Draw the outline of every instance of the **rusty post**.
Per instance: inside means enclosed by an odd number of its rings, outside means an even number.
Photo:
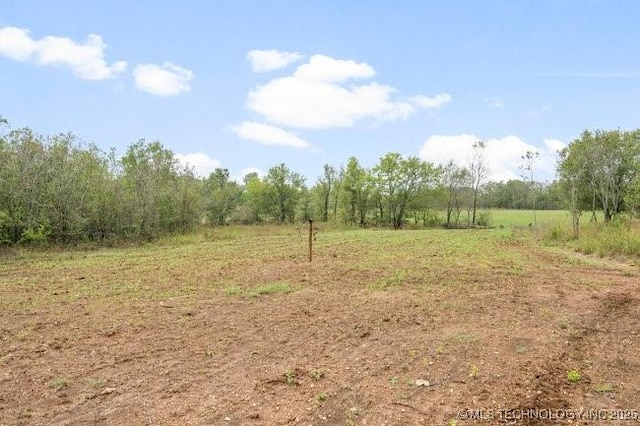
[[[310,263],[312,261],[312,257],[313,241],[313,220],[311,219],[309,219],[309,259]]]

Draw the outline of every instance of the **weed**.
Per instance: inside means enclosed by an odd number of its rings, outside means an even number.
[[[25,418],[31,418],[33,415],[33,411],[30,409],[25,409],[20,413],[20,417]]]
[[[610,383],[602,383],[597,386],[595,390],[596,392],[601,394],[606,393],[610,393],[614,391],[613,385]]]
[[[268,284],[254,288],[249,294],[251,296],[256,297],[256,296],[272,294],[283,293],[285,294],[291,292],[290,286],[286,283],[272,283]]]
[[[457,340],[460,344],[467,345],[473,344],[479,341],[478,337],[474,334],[470,333],[462,333],[457,336]]]
[[[370,288],[374,290],[384,290],[393,288],[401,286],[405,280],[407,275],[407,272],[403,270],[399,270],[395,272],[395,273],[369,285]]]
[[[324,372],[320,369],[313,369],[313,370],[309,372],[309,376],[313,379],[316,380],[320,380],[323,376],[324,378]]]
[[[22,330],[19,330],[14,333],[14,335],[15,339],[21,342],[24,342],[29,335],[30,333],[31,335],[30,330],[26,329]]]
[[[67,387],[69,383],[68,379],[60,377],[53,379],[50,383],[50,387],[51,387],[56,391],[60,390]]]
[[[234,286],[228,286],[230,287],[226,287],[224,290],[225,295],[230,296],[238,296],[242,295],[243,291],[240,287]]]
[[[477,378],[479,372],[479,368],[475,365],[471,365],[470,368],[469,378],[470,377],[475,379],[476,378]]]
[[[98,389],[102,388],[106,383],[106,380],[98,378],[92,378],[88,380],[89,384],[92,388],[97,390]]]
[[[458,425],[457,420],[453,419],[450,419],[448,423],[449,426],[456,426]]]
[[[582,377],[581,373],[577,370],[572,370],[567,372],[567,377],[568,381],[572,383],[576,383],[580,381],[582,378]]]
[[[397,377],[392,377],[388,380],[391,385],[394,385],[398,383],[398,381]]]
[[[329,394],[325,392],[322,392],[318,394],[315,399],[317,404],[320,405],[324,402],[329,398]]]
[[[559,327],[564,330],[568,329],[570,325],[569,321],[566,317],[562,319],[561,319],[559,323]]]
[[[285,382],[289,385],[293,385],[297,384],[296,374],[294,370],[289,369],[285,371],[283,375],[285,379]]]
[[[523,346],[516,346],[515,350],[517,354],[523,354],[527,351],[527,347]]]

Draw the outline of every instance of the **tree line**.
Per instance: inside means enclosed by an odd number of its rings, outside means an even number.
[[[412,156],[404,157],[397,153],[387,153],[371,168],[364,168],[356,157],[349,158],[344,166],[325,165],[314,184],[309,187],[304,177],[284,164],[273,166],[263,177],[251,172],[240,183],[232,179],[227,169],[219,168],[206,177],[197,177],[191,168],[180,163],[173,152],[160,143],[141,140],[130,145],[121,158],[112,150],[106,153],[92,145],[83,145],[72,133],[44,137],[27,128],[10,130],[5,120],[0,118],[5,133],[0,132],[0,244],[68,243],[125,239],[146,240],[165,234],[190,231],[199,226],[220,226],[232,223],[293,223],[310,219],[337,222],[363,227],[376,226],[399,229],[408,225],[458,227],[489,225],[488,218],[477,210],[487,208],[548,209],[569,208],[576,214],[588,208],[601,208],[607,221],[626,209],[638,208],[638,132],[586,132],[561,152],[558,180],[548,185],[533,180],[533,163],[529,163],[530,179],[489,182],[484,142],[475,143],[470,164],[463,166],[452,162],[439,166]]]
[[[580,216],[584,211],[591,212],[590,220],[597,220],[596,212],[601,211],[603,215],[603,222],[608,223],[615,219],[623,212],[627,212],[636,217],[640,206],[640,130],[624,131],[618,129],[609,131],[599,130],[594,131],[588,130],[584,131],[581,136],[560,152],[560,160],[558,164],[558,180],[566,200],[567,208],[572,212],[575,236],[578,234]]]

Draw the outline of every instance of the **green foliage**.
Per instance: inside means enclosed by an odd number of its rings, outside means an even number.
[[[572,370],[567,372],[567,380],[572,383],[576,383],[580,381],[582,378],[582,377],[581,373],[577,370]]]
[[[492,225],[492,213],[489,211],[483,211],[478,213],[476,220],[477,225],[485,227],[488,227]]]
[[[585,209],[590,209],[595,212],[598,207],[603,213],[605,223],[609,221],[623,210],[625,197],[640,172],[640,130],[630,131],[623,131],[619,130],[607,131],[598,130],[594,131],[585,130],[581,136],[560,152],[560,160],[558,168],[561,183],[567,197],[571,210],[578,211]]]
[[[360,166],[359,162],[356,157],[351,157],[348,161],[347,166],[342,175],[342,179],[341,190],[342,198],[341,202],[343,206],[346,222],[363,226],[367,223],[367,214],[371,200],[372,180],[368,171]],[[378,201],[377,206],[382,212],[383,206]]]
[[[229,173],[228,169],[217,168],[204,181],[203,190],[203,194],[208,223],[213,226],[218,226],[225,225],[230,216],[237,206],[240,201],[241,191],[239,185],[229,179]]]
[[[246,176],[243,183],[233,182],[227,169],[219,168],[205,178],[196,177],[193,170],[181,164],[173,153],[159,142],[138,141],[130,145],[121,159],[112,151],[106,153],[91,145],[85,146],[72,134],[41,136],[28,128],[11,130],[0,115],[0,126],[9,133],[0,133],[0,245],[53,243],[64,244],[121,240],[150,240],[170,234],[185,233],[203,224],[214,226],[268,222],[282,224],[313,220],[332,222],[329,226],[434,227],[445,223],[447,227],[491,226],[492,215],[475,208],[557,208],[562,202],[570,208],[573,226],[573,238],[577,240],[581,211],[600,204],[606,223],[613,223],[624,209],[637,218],[640,207],[640,131],[586,132],[562,152],[559,170],[561,179],[558,183],[542,184],[533,181],[533,163],[536,153],[527,153],[523,170],[527,180],[484,184],[487,173],[482,142],[475,143],[473,159],[467,168],[451,163],[439,168],[416,157],[404,157],[398,153],[387,153],[369,170],[354,157],[349,158],[345,166],[338,169],[326,163],[315,185],[308,189],[303,177],[283,163],[271,168],[263,178],[254,173]],[[615,237],[618,248],[592,248],[599,252],[636,251],[634,238]],[[561,228],[551,230],[550,241],[570,240]],[[528,217],[522,227],[532,221]],[[505,224],[494,217],[493,222]]]
[[[285,371],[283,375],[286,383],[289,385],[293,385],[297,384],[297,379],[295,370],[294,370],[289,369]]]
[[[435,166],[416,157],[403,158],[399,153],[388,153],[380,159],[379,163],[373,168],[371,178],[380,214],[379,219],[382,224],[398,229],[404,226],[408,210],[414,201],[420,198],[422,193],[435,187],[439,171]],[[414,203],[413,208],[417,207]]]
[[[164,149],[160,143],[147,144],[143,141],[133,144],[122,159],[117,159],[113,153],[107,155],[93,146],[83,147],[72,134],[62,134],[51,137],[41,136],[26,128],[12,131],[0,140],[0,204],[3,208],[0,217],[0,242],[12,244],[16,243],[41,244],[45,242],[68,243],[124,237],[131,238],[150,238],[165,233],[192,229],[200,220],[200,198],[197,181],[189,171],[180,169],[171,151]]]
[[[11,234],[10,236],[11,228],[11,221],[8,213],[0,209],[0,246],[7,245],[11,243]]]
[[[36,228],[28,228],[23,231],[20,240],[21,243],[32,245],[43,245],[47,242],[50,232],[45,225],[41,225]]]
[[[565,243],[569,244],[576,250],[585,254],[594,254],[601,257],[622,255],[625,256],[640,256],[640,231],[633,227],[629,228],[628,224],[624,220],[616,219],[609,224],[597,223],[589,223],[582,227],[579,238],[575,238],[570,227],[559,223],[549,228],[545,235],[545,239],[551,243]]]

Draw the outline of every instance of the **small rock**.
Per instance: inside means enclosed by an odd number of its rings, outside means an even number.
[[[231,421],[230,417],[227,416],[223,419],[226,421]]]
[[[421,386],[427,387],[431,386],[430,385],[429,381],[421,379],[417,379],[415,382],[415,385],[418,387],[423,387]]]
[[[100,395],[104,395],[114,393],[116,389],[114,388],[108,387],[104,389],[100,392]]]

